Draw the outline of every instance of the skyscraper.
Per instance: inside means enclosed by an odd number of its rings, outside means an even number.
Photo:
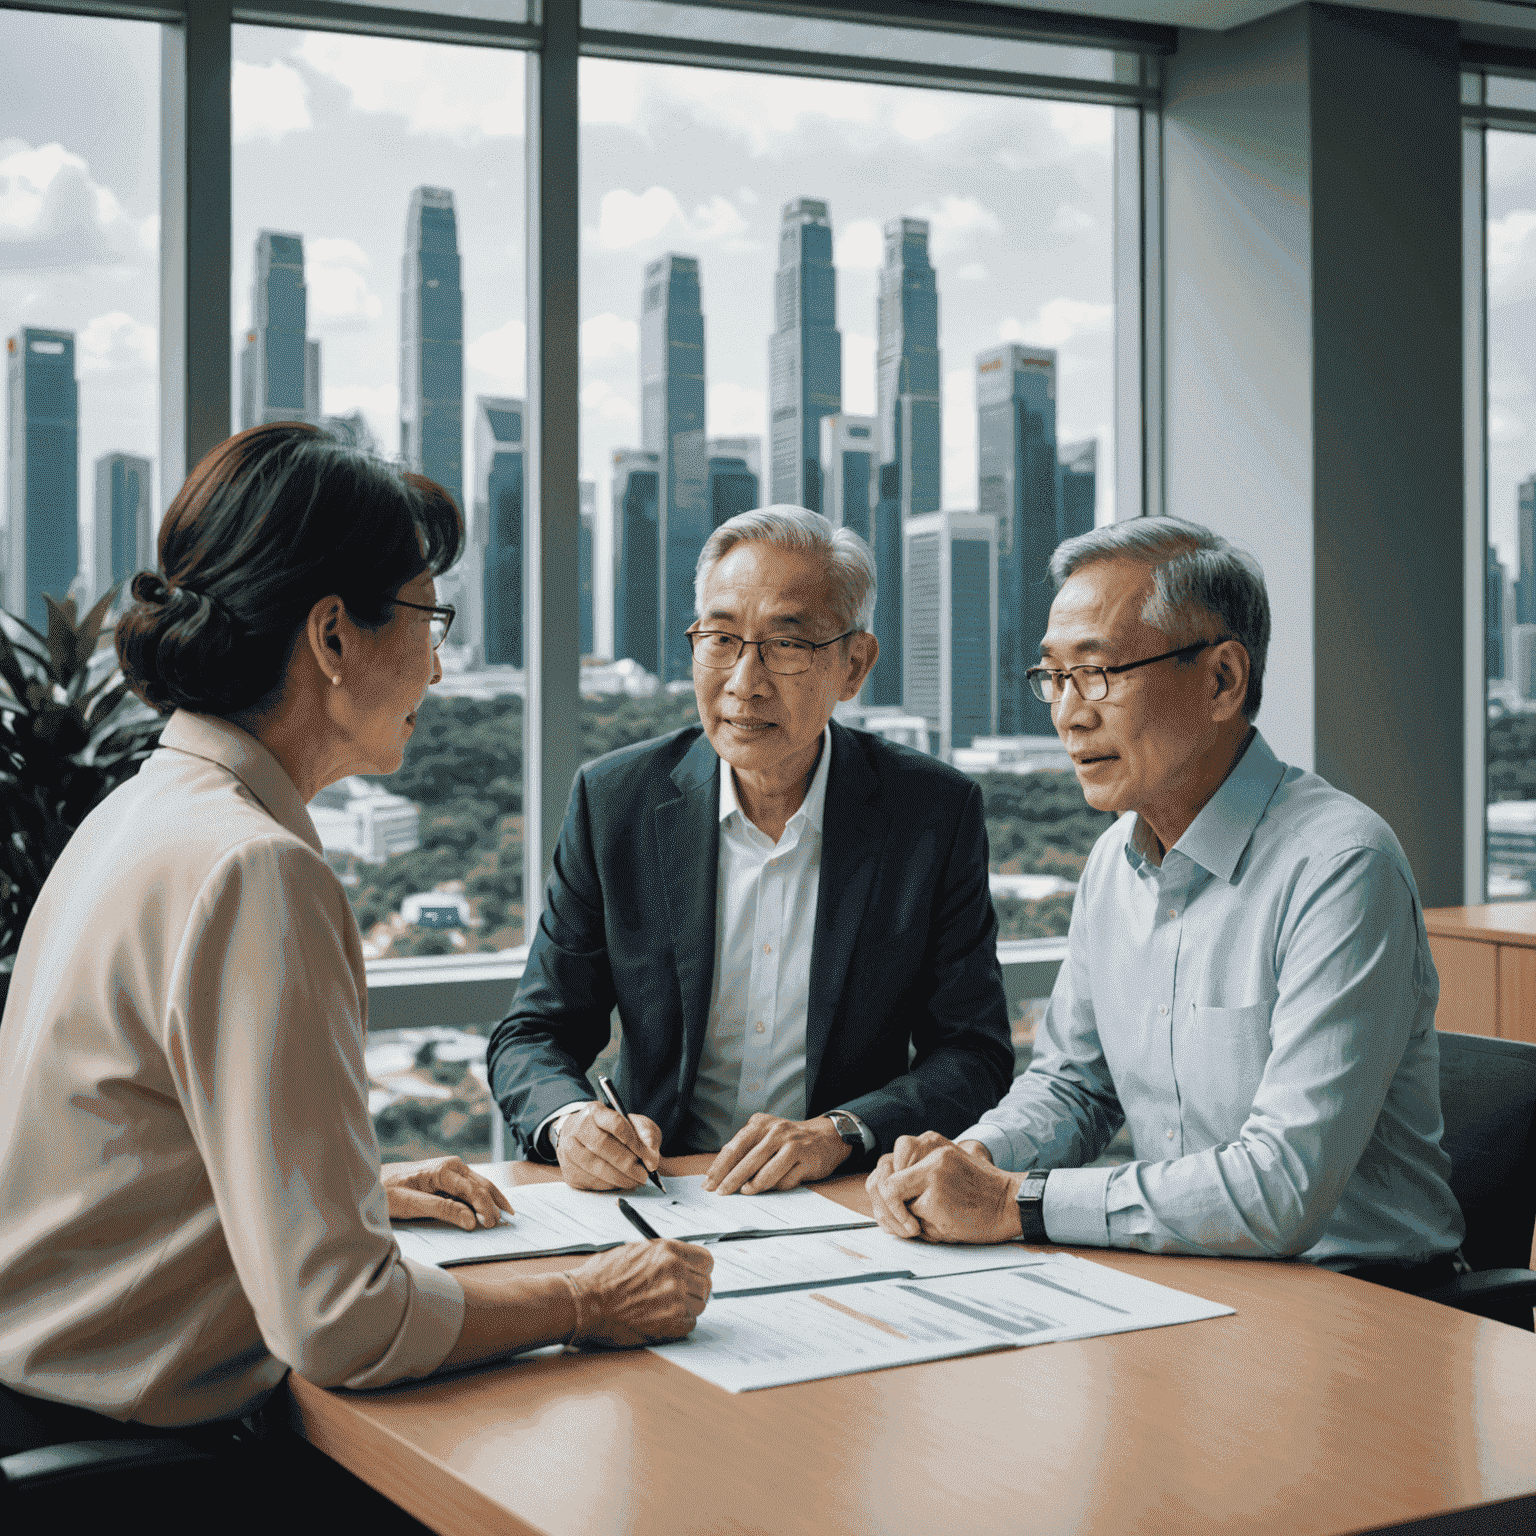
[[[307,291],[305,283],[303,241],[299,235],[263,230],[258,233],[255,248],[250,327],[241,356],[241,401],[240,422],[242,429],[269,422],[319,419],[319,344],[307,338]]]
[[[841,409],[841,337],[836,328],[836,276],[832,258],[832,236],[826,203],[802,197],[783,206],[775,287],[775,329],[768,343],[771,423],[770,502],[823,511],[820,462],[820,420]]]
[[[705,446],[705,346],[697,259],[672,253],[646,265],[640,340],[643,450],[658,455],[659,487],[658,657],[662,682],[692,677],[691,659],[685,632],[693,613],[693,577],[698,554],[712,529],[707,504],[707,458]]]
[[[150,460],[118,451],[99,456],[95,465],[95,497],[93,513],[93,600],[118,582],[155,563],[155,530],[152,506],[152,469]]]
[[[650,452],[621,449],[613,454],[612,496],[619,547],[615,598],[614,639],[615,659],[631,658],[650,672],[659,675],[659,605],[661,562],[660,503],[661,455]]]
[[[902,607],[903,525],[908,518],[940,507],[942,460],[941,388],[936,277],[928,255],[929,224],[923,220],[898,218],[885,226],[885,261],[879,276],[877,360],[877,401],[880,465],[871,542],[876,562],[878,589],[874,628],[882,653],[863,695],[873,705],[896,705],[903,700]]]
[[[1513,620],[1515,624],[1536,624],[1536,475],[1521,482],[1518,491],[1517,530],[1518,566],[1514,582],[1515,610]]]
[[[878,439],[878,420],[874,417],[838,413],[822,417],[820,452],[823,493],[823,512],[835,526],[847,527],[868,541],[871,533],[870,522],[875,500]]]
[[[78,501],[78,388],[74,369],[75,333],[25,327],[7,340],[8,404],[8,463],[7,564],[4,606],[46,633],[45,593],[63,602],[79,570]]]
[[[482,596],[481,601],[483,660],[486,665],[523,666],[524,458],[524,402],[518,398],[476,397],[475,434],[476,506],[474,523],[482,562]]]
[[[1002,735],[1051,734],[1050,708],[1030,694],[1024,674],[1036,661],[1053,594],[1047,569],[1050,557],[1060,540],[1093,527],[1093,490],[1088,457],[1075,448],[1070,517],[1063,492],[1063,470],[1058,461],[1056,435],[1056,352],[1011,344],[981,352],[977,358],[979,511],[997,520],[999,572],[999,681],[998,730]]]
[[[582,656],[590,656],[594,650],[594,547],[596,512],[596,485],[594,481],[580,480],[579,485],[578,569],[579,645]]]
[[[712,530],[740,512],[752,510],[760,506],[760,482],[745,456],[711,453],[708,460],[706,497]]]
[[[1504,609],[1505,569],[1492,546],[1487,551],[1485,602],[1485,666],[1487,679],[1499,679],[1505,675],[1504,622]]]
[[[422,186],[411,193],[402,268],[401,379],[401,454],[407,463],[449,491],[463,508],[463,303],[453,193],[446,189]]]
[[[941,757],[994,732],[997,704],[998,578],[995,518],[972,512],[935,512],[913,516],[904,524],[904,646],[907,711],[924,718]]]
[[[1096,483],[1097,439],[1087,439],[1062,446],[1059,451],[1060,470],[1062,479],[1062,507],[1063,525],[1077,532],[1086,531],[1094,526],[1096,506]]]

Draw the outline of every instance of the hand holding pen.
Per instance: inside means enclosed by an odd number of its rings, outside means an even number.
[[[617,1097],[610,1082],[602,1100],[582,1104],[556,1122],[553,1148],[565,1182],[573,1188],[588,1190],[626,1190],[638,1187],[660,1164],[661,1131],[654,1121],[643,1115],[629,1115],[614,1104]]]
[[[598,1087],[613,1110],[635,1126],[635,1121],[629,1115],[611,1079],[605,1075],[598,1075]],[[657,1168],[652,1168],[647,1163],[648,1177],[651,1183],[662,1193],[666,1192]],[[637,1135],[640,1129],[636,1124]]]

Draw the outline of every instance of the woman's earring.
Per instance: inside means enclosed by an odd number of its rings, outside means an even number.
[[[340,674],[336,674],[331,677],[332,686],[339,686],[341,682]]]

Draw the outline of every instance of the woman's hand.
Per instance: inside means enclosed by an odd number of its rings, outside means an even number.
[[[501,1212],[512,1213],[512,1206],[499,1188],[456,1156],[446,1156],[417,1162],[384,1164],[379,1175],[387,1194],[390,1219],[434,1218],[467,1230],[498,1225]]]
[[[679,1339],[692,1331],[710,1296],[713,1255],[704,1247],[667,1240],[628,1243],[598,1256],[576,1270],[565,1272],[564,1278],[572,1284],[579,1306],[571,1343],[608,1348],[627,1348]]]

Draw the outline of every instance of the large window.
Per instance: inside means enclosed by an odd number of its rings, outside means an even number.
[[[1157,441],[1140,382],[1157,376],[1156,69],[1168,30],[1084,21],[1076,35],[1052,35],[1049,18],[909,4],[902,28],[653,0],[390,0],[324,21],[267,6],[263,26],[190,25],[0,11],[6,56],[29,60],[0,101],[0,315],[40,372],[74,359],[78,547],[55,515],[46,590],[99,588],[119,553],[92,510],[97,459],[148,464],[162,442],[173,481],[227,429],[274,417],[308,418],[438,478],[464,505],[470,552],[441,585],[460,617],[399,775],[332,786],[314,805],[315,821],[360,920],[380,1019],[369,1062],[386,1153],[482,1150],[493,1121],[484,1087],[483,1022],[511,995],[574,764],[694,719],[685,642],[694,558],[711,528],[738,509],[780,500],[812,506],[869,538],[879,564],[881,665],[847,719],[950,760],[984,784],[1004,939],[1060,935],[1084,854],[1098,830],[1022,681],[1045,621],[1045,558],[1066,533],[1154,507]],[[153,524],[177,487],[139,477]],[[229,69],[228,131],[207,89]],[[579,369],[551,365],[579,329]],[[228,282],[211,228],[231,229]],[[6,607],[25,597],[7,557]],[[558,295],[578,275],[579,315]]]

